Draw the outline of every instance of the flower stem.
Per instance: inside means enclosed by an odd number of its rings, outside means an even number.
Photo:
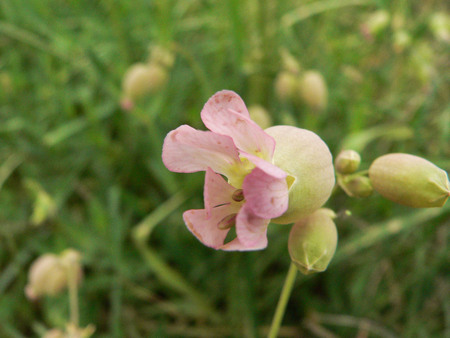
[[[271,325],[269,333],[267,338],[276,338],[283,319],[286,307],[292,291],[297,274],[297,269],[295,265],[291,262],[283,287],[277,306]]]
[[[73,263],[68,266],[68,285],[69,295],[70,317],[70,322],[73,326],[77,328],[79,323],[79,312],[78,299],[77,270]]]

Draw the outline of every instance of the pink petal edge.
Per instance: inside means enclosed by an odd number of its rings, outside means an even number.
[[[221,91],[212,96],[207,102],[201,112],[201,118],[207,128],[212,131],[219,134],[230,136],[233,140],[235,144],[239,149],[268,160],[272,158],[275,146],[275,140],[253,121],[249,117],[248,111],[239,95],[231,91]],[[239,101],[239,105],[235,104]]]
[[[237,149],[230,137],[224,135],[220,135],[209,131],[203,131],[197,130],[187,125],[183,125],[168,133],[164,141],[162,155],[163,162],[168,169],[174,172],[187,173],[202,171],[206,171],[209,166],[216,172],[227,175],[232,165],[240,162]]]

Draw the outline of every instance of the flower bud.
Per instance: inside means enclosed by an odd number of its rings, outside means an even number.
[[[359,167],[361,160],[360,154],[353,150],[344,150],[339,153],[335,160],[335,168],[338,173],[346,175],[346,174],[350,174],[356,171]]]
[[[59,293],[65,288],[67,287],[70,273],[75,273],[75,277],[78,282],[81,282],[82,270],[80,262],[81,254],[73,249],[67,249],[59,255],[51,254],[45,254],[38,258],[31,266],[29,274],[29,282],[25,289],[26,296],[33,300],[45,295],[55,295]]]
[[[373,192],[373,188],[371,182],[369,178],[364,176],[357,176],[353,177],[349,176],[344,178],[340,181],[340,185],[347,194],[351,197],[363,198],[371,196]]]
[[[321,110],[325,109],[327,105],[328,93],[326,83],[322,75],[317,71],[312,70],[304,73],[300,81],[299,85],[300,95],[304,102],[313,109],[317,110]]]
[[[250,116],[251,119],[255,122],[263,129],[265,129],[271,126],[272,126],[272,119],[270,115],[267,110],[263,107],[259,105],[253,105],[248,108],[248,109]]]
[[[429,23],[430,29],[436,39],[440,40],[444,42],[450,42],[450,19],[448,15],[444,12],[438,12],[433,14],[430,18]]]
[[[292,261],[303,274],[308,274],[325,271],[334,255],[336,249],[338,236],[336,227],[333,221],[335,216],[334,212],[329,209],[319,209],[319,210],[295,223],[291,229],[288,241],[288,249]]]
[[[25,289],[27,297],[34,300],[44,295],[55,295],[62,291],[67,286],[67,273],[65,268],[57,255],[51,254],[44,254],[35,261],[32,265],[29,272],[29,282]]]
[[[146,94],[155,92],[161,88],[166,83],[168,76],[166,69],[158,64],[146,64],[138,63],[129,68],[124,77],[122,85],[123,93],[122,107],[125,109],[131,109],[135,100],[145,95]]]
[[[171,68],[174,64],[175,58],[174,54],[168,49],[161,46],[154,46],[150,48],[150,54],[149,63],[159,64],[160,65],[167,68]]]
[[[369,16],[364,24],[361,25],[361,29],[364,34],[370,37],[376,36],[384,30],[389,25],[390,16],[388,12],[384,10],[378,10]]]
[[[404,51],[405,49],[411,45],[412,40],[410,35],[406,30],[402,29],[395,32],[394,31],[393,42],[393,46],[394,50],[396,53],[400,53]]]
[[[321,207],[328,199],[331,193],[335,183],[334,171],[331,154],[327,146],[319,136],[310,131],[290,126],[274,126],[264,130],[275,139],[276,143],[273,159],[274,164],[288,173],[289,203],[287,211],[281,216],[271,221],[276,223],[285,224],[294,222],[310,214]]]
[[[293,73],[286,71],[281,71],[277,76],[275,83],[275,90],[276,94],[281,101],[288,101],[292,100],[296,96],[296,92],[298,87],[298,82],[297,78]]]
[[[446,172],[425,159],[413,155],[398,153],[384,155],[378,158],[374,161],[369,169],[369,176],[374,189],[384,197],[399,204],[417,208],[440,207],[444,205],[450,194],[449,182]]]

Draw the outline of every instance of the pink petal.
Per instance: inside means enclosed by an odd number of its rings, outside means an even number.
[[[245,178],[243,182],[243,190],[246,201],[245,206],[253,212],[258,217],[269,219],[281,216],[288,209],[288,199],[289,195],[287,182],[285,178],[281,178],[273,177],[257,167],[249,174]]]
[[[252,251],[265,249],[267,246],[267,239],[265,242],[261,241],[256,243],[252,246],[245,245],[240,242],[238,238],[235,238],[235,239],[224,245],[218,248],[225,251]]]
[[[275,140],[254,122],[250,118],[247,109],[241,99],[236,93],[229,91],[222,91],[217,93],[208,100],[201,113],[202,120],[207,128],[214,132],[222,135],[226,135],[231,137],[238,148],[244,151],[268,160],[272,158],[275,145]]]
[[[223,244],[229,230],[230,229],[222,230],[218,228],[218,224],[222,219],[230,214],[229,206],[223,206],[214,208],[214,212],[208,216],[205,209],[189,210],[183,213],[183,218],[185,223],[188,228],[197,239],[205,245],[216,249],[220,248]]]
[[[201,171],[206,171],[208,167],[217,172],[226,175],[231,171],[231,166],[240,162],[236,147],[230,137],[207,131],[200,131],[186,125],[183,125],[178,128],[168,133],[164,141],[162,155],[162,159],[166,167],[171,171],[187,173]]]
[[[215,173],[211,168],[207,168],[205,177],[204,196],[204,200],[206,213],[207,217],[209,217],[213,208],[224,204],[229,205],[233,204],[233,207],[237,210],[234,212],[238,213],[239,207],[234,205],[237,203],[232,200],[232,196],[236,189],[225,181],[225,179],[220,175]]]
[[[256,216],[248,207],[246,203],[238,213],[236,221],[236,233],[240,243],[248,250],[255,250],[256,248],[261,249],[267,247],[267,227],[270,221],[271,220],[262,218]]]
[[[251,162],[258,168],[263,171],[267,174],[276,178],[285,178],[287,177],[287,173],[278,167],[271,163],[257,156],[241,151],[240,154]]]

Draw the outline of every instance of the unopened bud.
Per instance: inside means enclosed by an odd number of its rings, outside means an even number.
[[[263,129],[265,129],[273,125],[271,116],[265,108],[259,105],[253,105],[248,108],[248,109],[250,116],[251,119],[255,122]]]
[[[35,261],[32,265],[29,272],[29,282],[25,289],[27,297],[34,300],[44,295],[55,295],[62,291],[67,286],[67,272],[60,259],[57,255],[51,254],[44,254]]]
[[[58,329],[50,329],[52,330],[48,330],[43,337],[44,338],[66,338],[66,336],[64,332],[62,330]]]
[[[26,296],[33,300],[45,295],[55,295],[59,293],[67,287],[71,272],[79,283],[82,276],[82,269],[80,263],[80,253],[72,249],[66,249],[61,255],[49,254],[45,254],[38,258],[31,266],[29,274],[29,282],[25,289]]]
[[[440,207],[444,205],[450,195],[450,191],[448,177],[446,172],[425,159],[413,155],[397,153],[381,156],[374,161],[369,169],[369,176],[374,189],[384,197],[399,204],[417,208]]]
[[[293,74],[299,74],[300,72],[301,67],[299,63],[293,55],[286,49],[282,49],[280,53],[282,65],[283,69]]]
[[[406,48],[410,46],[412,41],[410,34],[406,31],[406,30],[402,29],[395,32],[394,31],[393,42],[394,51],[398,53],[399,53],[403,52]]]
[[[168,76],[166,69],[158,64],[145,64],[139,63],[132,66],[125,75],[122,83],[123,95],[122,105],[124,109],[130,109],[136,99],[140,98],[146,94],[153,93],[160,89],[166,83]]]
[[[326,108],[327,104],[328,97],[328,93],[327,86],[325,80],[321,74],[317,71],[312,70],[304,73],[300,81],[299,85],[300,95],[304,102],[313,109],[318,110],[322,110]]]
[[[149,63],[159,64],[160,65],[167,68],[171,68],[174,64],[175,58],[174,54],[168,49],[161,46],[154,46],[150,48],[150,54]]]
[[[276,143],[273,159],[274,164],[285,171],[288,175],[287,180],[289,191],[289,203],[287,211],[281,216],[272,220],[274,223],[285,224],[295,222],[301,218],[310,214],[321,207],[328,199],[331,193],[335,183],[335,177],[331,154],[327,146],[319,136],[310,131],[290,126],[275,126],[264,130],[275,139]]]
[[[450,42],[450,17],[444,12],[439,12],[435,13],[431,16],[429,21],[430,29],[436,39],[446,42]]]
[[[365,198],[371,196],[373,193],[373,188],[371,182],[369,178],[365,176],[358,176],[352,177],[350,176],[343,179],[340,183],[340,185],[343,189],[350,197]]]
[[[303,274],[308,274],[325,271],[334,255],[336,249],[338,236],[336,227],[333,221],[334,213],[328,209],[320,209],[312,214],[294,224],[289,235],[288,246],[289,253],[292,261]]]
[[[298,81],[296,75],[290,72],[286,71],[281,71],[277,76],[275,83],[275,90],[276,94],[280,100],[284,101],[288,101],[292,100],[296,96],[296,92],[298,87]]]
[[[344,150],[339,153],[335,160],[335,168],[338,173],[343,174],[350,174],[356,171],[359,167],[361,160],[360,154],[353,150]]]
[[[388,12],[384,10],[378,10],[372,14],[367,18],[366,22],[361,25],[361,29],[364,34],[369,37],[375,36],[382,32],[388,25],[390,20],[390,16]]]

